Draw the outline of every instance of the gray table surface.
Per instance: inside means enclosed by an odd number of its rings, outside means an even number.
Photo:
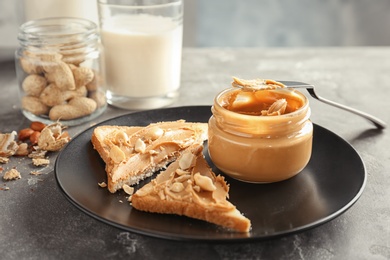
[[[142,259],[353,259],[390,259],[390,136],[388,130],[378,131],[368,121],[349,113],[324,104],[310,98],[313,122],[327,128],[348,141],[360,154],[365,164],[368,175],[367,185],[360,199],[347,211],[339,217],[316,228],[300,233],[266,241],[230,244],[216,243],[189,243],[153,238],[124,231],[100,222],[80,211],[67,201],[56,184],[53,167],[57,154],[51,155],[51,164],[43,170],[44,174],[37,177],[30,175],[30,161],[23,158],[13,158],[9,164],[0,165],[5,170],[15,166],[22,172],[22,179],[9,182],[0,181],[0,187],[8,186],[9,190],[0,190],[0,259],[100,259],[134,257]],[[327,98],[372,114],[390,123],[390,106],[388,101],[390,94],[390,48],[384,47],[378,48],[366,47],[361,48],[243,49],[184,49],[183,55],[181,96],[173,106],[196,105],[211,105],[216,94],[229,86],[233,75],[245,78],[266,78],[305,81],[316,85],[319,94]],[[0,132],[7,132],[27,127],[30,122],[20,113],[17,83],[14,68],[14,61],[0,62]],[[73,137],[93,124],[109,118],[131,112],[109,107],[104,114],[94,121],[68,129]]]

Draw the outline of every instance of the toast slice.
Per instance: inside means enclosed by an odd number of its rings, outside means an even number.
[[[154,123],[144,127],[116,126],[99,126],[94,129],[91,139],[92,144],[106,164],[105,168],[107,175],[107,182],[108,190],[113,193],[122,188],[124,184],[131,185],[137,184],[141,180],[147,178],[157,171],[162,169],[177,158],[189,147],[194,144],[202,144],[207,138],[207,123],[190,123],[183,120]]]
[[[203,146],[195,144],[188,149],[164,171],[159,173],[156,178],[139,189],[132,195],[131,200],[132,206],[138,210],[156,213],[174,214],[181,215],[202,220],[213,223],[238,232],[249,232],[251,225],[250,220],[242,215],[233,204],[227,201],[229,188],[223,177],[214,173],[203,156]]]

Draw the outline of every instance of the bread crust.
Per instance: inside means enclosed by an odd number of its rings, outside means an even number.
[[[228,211],[224,211],[212,209],[212,210],[205,208],[200,205],[183,201],[172,200],[172,201],[165,200],[163,201],[153,196],[139,196],[135,193],[132,197],[132,206],[138,210],[154,213],[173,214],[184,216],[201,220],[216,224],[235,231],[242,232],[250,232],[251,223],[250,220],[246,218],[236,209]]]

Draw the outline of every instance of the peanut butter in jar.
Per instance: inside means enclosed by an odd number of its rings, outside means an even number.
[[[267,183],[285,180],[298,174],[307,164],[311,156],[312,146],[313,126],[310,120],[310,109],[308,99],[301,93],[296,90],[278,87],[274,88],[257,89],[252,91],[244,88],[231,88],[221,92],[215,99],[212,108],[212,115],[209,121],[209,136],[208,147],[210,158],[219,169],[228,175],[239,180],[256,183]]]

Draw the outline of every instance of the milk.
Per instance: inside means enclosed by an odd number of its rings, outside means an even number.
[[[106,81],[109,92],[113,95],[125,96],[137,98],[147,97],[162,96],[175,91],[179,88],[180,82],[181,57],[182,43],[182,24],[175,23],[172,19],[159,16],[154,16],[146,14],[139,14],[137,15],[122,15],[112,17],[105,21],[101,29],[101,34],[105,55]]]

